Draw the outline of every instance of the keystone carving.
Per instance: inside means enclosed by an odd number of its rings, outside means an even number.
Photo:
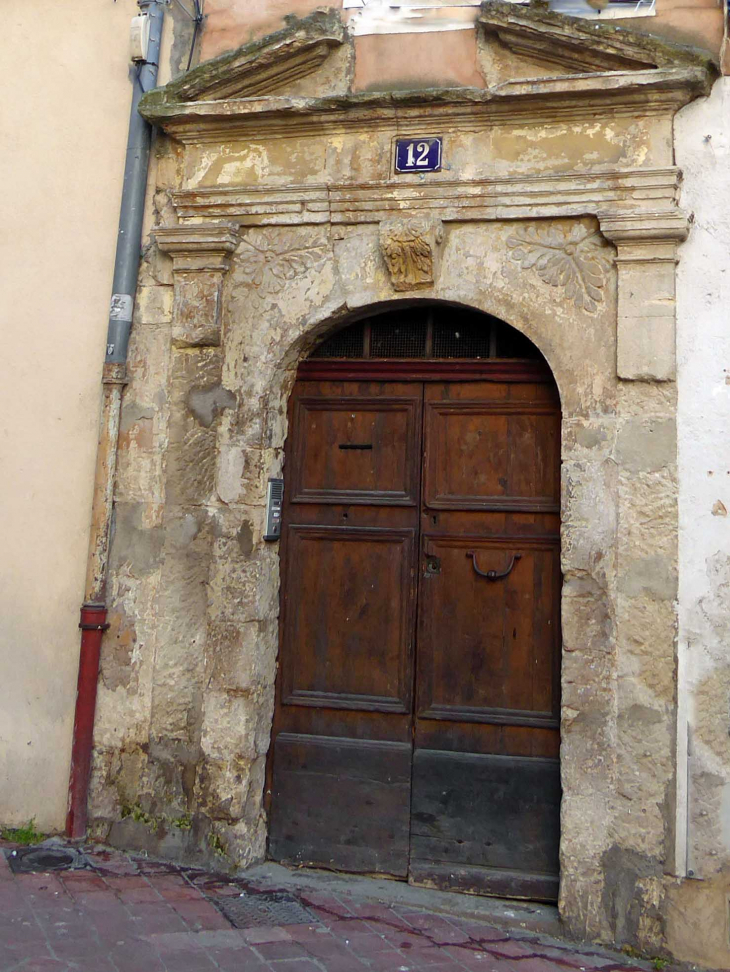
[[[385,218],[380,224],[380,244],[394,290],[405,291],[432,285],[434,281],[434,269],[438,248],[443,240],[443,226],[440,220],[427,216],[419,215]]]
[[[533,269],[543,281],[554,287],[563,287],[566,296],[578,308],[594,313],[604,298],[604,289],[613,258],[612,251],[603,244],[601,234],[577,223],[569,227],[549,224],[537,226],[525,226],[513,233],[507,240],[511,259],[525,269]]]

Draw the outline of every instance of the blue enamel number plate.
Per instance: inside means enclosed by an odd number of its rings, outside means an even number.
[[[442,138],[417,138],[415,139],[400,139],[396,140],[395,163],[395,171],[399,173],[428,172],[438,171],[441,167],[442,145]]]

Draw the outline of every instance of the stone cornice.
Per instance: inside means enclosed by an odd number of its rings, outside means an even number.
[[[624,225],[621,213],[671,213],[677,202],[679,170],[673,167],[664,169],[646,169],[473,181],[440,180],[424,185],[405,184],[391,181],[349,185],[227,187],[184,190],[173,193],[174,203],[180,220],[229,220],[241,225],[275,225],[375,223],[400,211],[429,212],[445,222],[458,221],[539,218],[588,214],[614,216],[615,233]],[[188,225],[190,230],[200,230],[201,226]]]
[[[230,256],[235,250],[239,242],[237,227],[229,223],[206,224],[162,227],[155,230],[153,235],[160,250],[172,256],[175,271],[226,271],[230,262]]]
[[[506,123],[543,124],[565,120],[592,119],[604,113],[644,116],[673,112],[709,89],[710,74],[700,67],[683,67],[512,80],[487,89],[468,88],[408,91],[319,98],[276,97],[182,103],[141,102],[142,115],[184,143],[216,142],[239,138],[263,139],[398,129],[402,131],[426,125],[444,131],[479,130]]]
[[[648,243],[655,241],[661,243],[680,243],[688,237],[689,224],[686,216],[680,210],[672,211],[646,212],[639,216],[634,213],[622,213],[604,217],[601,221],[602,234],[617,245],[637,242]]]

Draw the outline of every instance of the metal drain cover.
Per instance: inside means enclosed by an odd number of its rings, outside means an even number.
[[[83,855],[76,848],[38,845],[14,850],[6,852],[6,858],[12,871],[16,873],[23,873],[42,872],[73,869],[86,867],[87,863]]]
[[[287,925],[315,923],[319,920],[292,895],[285,892],[258,892],[251,894],[245,893],[238,897],[228,896],[214,897],[210,898],[222,913],[235,928],[266,927]]]

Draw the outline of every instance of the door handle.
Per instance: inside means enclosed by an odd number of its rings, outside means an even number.
[[[485,572],[480,569],[477,562],[477,553],[469,550],[466,554],[467,557],[471,557],[474,569],[479,576],[484,577],[490,581],[494,582],[502,579],[508,576],[514,568],[516,562],[523,556],[519,553],[513,555],[509,564],[505,570],[501,572],[492,569]]]

